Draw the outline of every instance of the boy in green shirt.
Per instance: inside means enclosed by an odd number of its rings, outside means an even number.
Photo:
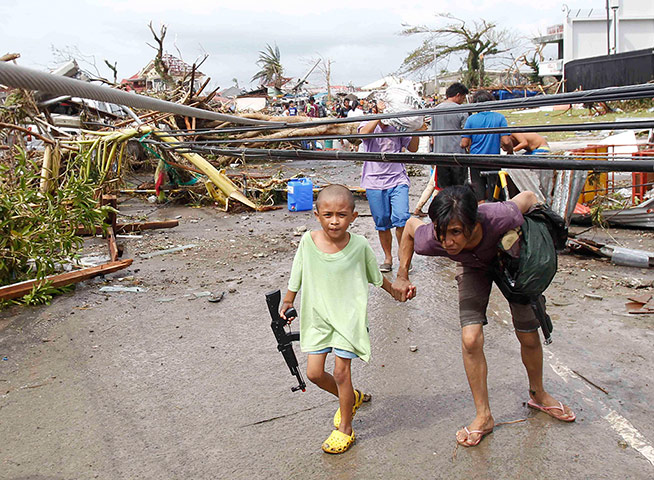
[[[343,185],[329,185],[320,192],[316,201],[316,216],[323,229],[307,232],[301,240],[293,264],[288,290],[281,307],[280,315],[285,318],[284,312],[293,306],[297,292],[302,288],[300,311],[300,344],[302,352],[308,352],[307,378],[324,390],[338,397],[340,406],[334,417],[335,429],[321,447],[326,453],[344,453],[356,439],[352,427],[352,418],[358,407],[370,398],[358,390],[353,389],[351,377],[351,359],[358,357],[367,362],[370,356],[370,345],[367,316],[368,282],[391,293],[391,284],[380,272],[375,255],[365,237],[346,231],[357,216],[352,193]],[[324,367],[327,354],[334,349],[335,362],[333,375],[326,372]]]

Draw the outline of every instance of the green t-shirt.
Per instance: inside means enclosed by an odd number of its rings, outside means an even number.
[[[379,286],[384,282],[374,254],[366,238],[360,235],[350,233],[350,242],[339,252],[330,255],[319,250],[311,237],[311,232],[307,232],[302,238],[295,256],[289,282],[289,291],[298,292],[302,288],[300,310],[300,345],[303,352],[317,351],[329,347],[337,348],[353,352],[368,363],[370,356],[370,341],[368,331],[367,310],[369,283]]]

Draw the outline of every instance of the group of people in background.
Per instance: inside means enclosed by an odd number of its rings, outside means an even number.
[[[315,97],[311,96],[306,101],[300,100],[291,100],[284,102],[276,108],[278,113],[282,116],[296,116],[300,115],[315,118],[331,116],[339,118],[346,118],[378,113],[376,101],[366,99],[338,98],[324,102],[315,101]]]

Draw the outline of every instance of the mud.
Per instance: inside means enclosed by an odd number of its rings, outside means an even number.
[[[319,446],[328,435],[337,400],[310,384],[306,393],[289,391],[294,382],[275,346],[263,294],[286,286],[300,227],[316,228],[311,212],[224,213],[212,207],[155,206],[137,198],[120,198],[121,215],[152,220],[180,219],[175,229],[145,232],[141,238],[122,239],[126,257],[136,259],[130,269],[80,284],[74,292],[58,297],[48,306],[0,311],[0,479],[215,479],[313,478],[317,479],[430,478],[651,478],[654,473],[654,420],[650,412],[653,400],[654,315],[627,315],[624,304],[628,295],[652,292],[652,287],[634,288],[654,281],[651,271],[613,265],[606,261],[561,254],[560,269],[546,296],[555,327],[553,344],[544,348],[546,388],[576,410],[577,422],[567,425],[527,408],[527,383],[506,303],[495,289],[485,330],[491,403],[496,422],[523,421],[498,426],[477,448],[455,448],[454,433],[473,419],[474,410],[461,360],[454,265],[445,259],[415,258],[412,279],[418,287],[418,298],[400,305],[380,289],[371,288],[369,316],[373,352],[370,364],[353,363],[354,385],[373,394],[372,401],[361,408],[353,421],[358,441],[346,455],[328,457]],[[290,162],[284,169],[288,173],[302,170],[316,177],[358,185],[358,167],[340,162],[321,166]],[[639,230],[591,230],[584,235],[595,240],[611,237],[627,246],[654,251],[654,235]],[[361,216],[351,229],[368,237],[381,260],[380,249],[365,200],[356,199]],[[139,286],[148,290],[140,293],[100,293],[101,285]],[[138,255],[189,243],[195,248],[142,260]],[[84,254],[107,253],[102,239],[89,239]],[[412,177],[411,200],[413,205],[428,177]],[[221,303],[211,303],[203,292],[226,293]],[[301,365],[306,357],[296,348]]]

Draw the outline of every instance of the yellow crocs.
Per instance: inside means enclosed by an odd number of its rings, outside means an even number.
[[[322,450],[327,453],[332,454],[338,454],[343,453],[349,449],[355,440],[355,434],[353,430],[351,435],[347,435],[339,430],[334,430],[322,445]]]
[[[355,389],[354,392],[355,399],[353,407],[353,418],[358,409],[362,404],[362,403],[370,401],[372,395],[368,394],[365,394],[360,391]],[[334,416],[333,420],[333,424],[336,429],[340,428],[341,416],[340,406]]]

